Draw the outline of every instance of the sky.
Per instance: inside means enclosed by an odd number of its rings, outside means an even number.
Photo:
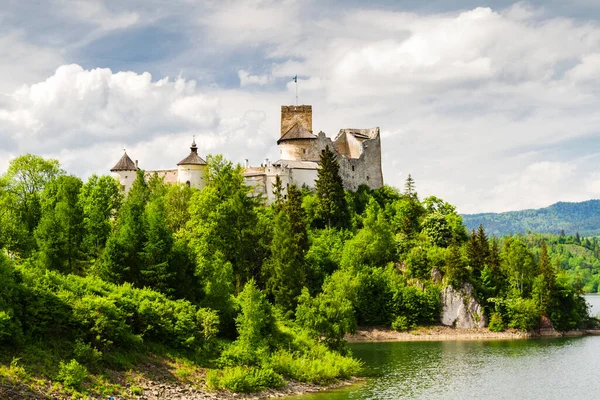
[[[334,137],[341,128],[381,127],[384,182],[401,188],[409,172],[415,180],[420,197],[435,195],[455,205],[460,213],[495,212],[547,206],[558,201],[582,201],[600,196],[600,1],[591,0],[513,2],[509,1],[393,0],[368,1],[297,0],[80,0],[0,0],[0,174],[15,156],[30,153],[58,159],[65,170],[86,179],[92,174],[107,174],[125,150],[143,169],[169,169],[186,156],[194,135],[201,155],[222,154],[234,161],[258,165],[266,158],[278,160],[280,106],[295,104],[293,76],[297,75],[299,103],[313,105],[313,129]]]

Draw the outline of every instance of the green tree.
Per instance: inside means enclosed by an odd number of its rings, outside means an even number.
[[[151,287],[165,294],[172,294],[176,291],[175,271],[171,268],[173,240],[173,233],[168,227],[165,210],[164,197],[160,196],[152,196],[153,198],[147,204],[145,208],[143,217],[144,233],[144,241],[139,255],[140,259],[140,275],[137,280],[140,287]]]
[[[79,178],[72,176],[59,176],[48,182],[40,198],[42,217],[35,231],[35,236],[39,250],[39,260],[44,267],[60,271],[64,273],[81,273],[83,226],[83,211],[79,202],[79,193],[83,183]]]
[[[446,277],[449,283],[456,287],[460,287],[462,284],[468,280],[468,275],[463,258],[460,247],[454,242],[449,247],[447,252],[446,261],[445,267]]]
[[[490,253],[490,247],[483,227],[480,223],[477,233],[473,230],[467,243],[467,254],[475,279],[479,279],[481,275],[481,272],[487,264]]]
[[[304,251],[295,239],[293,229],[289,216],[282,211],[276,214],[273,230],[273,239],[271,245],[271,257],[265,268],[267,288],[268,291],[273,297],[275,304],[280,305],[285,311],[293,311],[296,305],[296,298],[300,293],[306,282],[306,271],[304,257]]]
[[[546,242],[542,241],[540,249],[540,254],[538,264],[538,276],[535,280],[534,289],[535,297],[538,302],[542,314],[547,314],[555,285],[555,273],[552,267],[550,257],[549,258]]]
[[[116,217],[117,213],[122,201],[122,194],[121,194],[118,181],[112,177],[108,176],[97,177],[94,173],[82,187],[79,196],[79,202],[82,208],[83,214],[83,226],[85,231],[83,242],[85,250],[91,257],[96,258],[100,256],[112,229],[112,219]]]
[[[41,218],[42,214],[40,199],[41,194],[46,184],[52,179],[64,173],[56,159],[47,159],[27,153],[12,160],[7,171],[0,179],[4,199],[5,205],[12,208],[11,216],[7,216],[9,225],[12,229],[5,230],[5,234],[15,234],[17,237],[9,237],[4,240],[10,242],[14,251],[26,255],[34,248],[33,233]],[[24,230],[29,234],[25,236],[20,235]]]
[[[520,296],[524,298],[528,296],[536,270],[535,262],[532,255],[523,241],[517,238],[506,238],[502,254],[502,262],[501,267],[508,278],[509,286],[518,292]]]
[[[405,186],[404,195],[411,198],[417,198],[417,195],[415,182],[410,173],[409,173],[407,178],[405,182]]]
[[[114,231],[108,239],[105,247],[100,274],[103,279],[116,283],[130,282],[136,285],[140,285],[140,272],[142,265],[141,256],[146,238],[144,214],[150,195],[150,191],[144,177],[144,170],[138,170],[137,175],[118,214]]]
[[[191,199],[195,191],[194,189],[184,184],[174,184],[170,185],[167,185],[167,190],[165,196],[165,211],[168,225],[171,230],[176,233],[185,227],[187,222],[190,218],[189,209]]]
[[[265,256],[265,251],[259,247],[261,233],[257,228],[259,224],[257,209],[263,202],[262,198],[250,197],[251,189],[244,185],[241,165],[235,166],[221,156],[207,156],[207,186],[193,195],[190,205],[190,219],[187,224],[187,234],[190,240],[190,245],[195,252],[197,264],[199,269],[197,274],[202,280],[206,274],[211,275],[217,272],[208,272],[204,269],[222,266],[229,264],[233,270],[234,287],[237,292],[241,291],[247,281],[252,278],[259,279],[262,262]],[[222,258],[216,259],[217,254]]]
[[[366,208],[363,221],[364,227],[351,239],[346,241],[342,258],[341,265],[346,268],[360,268],[362,266],[369,266],[371,267],[384,266],[387,262],[392,261],[394,254],[394,237],[388,222],[385,217],[384,213],[375,199],[371,199]]]
[[[283,186],[282,181],[280,175],[276,175],[272,193],[273,193],[274,197],[274,202],[272,203],[274,208],[279,209],[282,207],[284,201]]]
[[[343,186],[343,182],[339,173],[339,166],[335,154],[326,146],[320,157],[320,166],[315,184],[317,197],[316,216],[323,224],[329,228],[333,227],[340,228],[348,226],[349,220],[348,206],[346,200]]]
[[[266,279],[268,292],[273,296],[275,303],[281,306],[285,311],[294,311],[296,304],[296,298],[300,295],[301,289],[305,286],[307,278],[305,255],[308,248],[308,240],[301,194],[294,184],[288,188],[287,200],[280,206],[281,210],[276,214],[273,229],[273,239],[271,245],[271,257],[265,270],[267,275]]]

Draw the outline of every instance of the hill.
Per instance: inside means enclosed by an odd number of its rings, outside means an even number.
[[[585,236],[595,236],[600,235],[600,200],[590,200],[576,203],[566,202],[559,202],[546,208],[497,213],[466,214],[462,215],[465,224],[469,230],[476,229],[481,223],[489,235],[501,236],[509,234],[524,233],[528,231],[557,234],[563,231],[567,234],[573,234],[578,233]]]

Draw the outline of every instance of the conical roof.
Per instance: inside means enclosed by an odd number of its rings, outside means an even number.
[[[287,131],[277,142],[277,145],[284,141],[290,140],[307,139],[317,139],[317,137],[304,127],[297,123]]]
[[[136,165],[127,154],[125,151],[123,155],[121,158],[116,164],[110,171],[112,172],[119,171],[135,171],[139,168]]]
[[[179,162],[177,165],[206,165],[206,163],[197,153],[197,147],[195,141],[195,137],[190,148],[191,151],[189,155]]]

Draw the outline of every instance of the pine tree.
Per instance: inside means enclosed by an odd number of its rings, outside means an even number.
[[[308,238],[305,212],[302,206],[302,194],[295,184],[289,186],[287,193],[287,199],[283,205],[283,209],[289,218],[294,236],[294,239],[298,246],[303,251],[308,250]]]
[[[540,249],[540,255],[538,263],[538,278],[536,278],[534,285],[534,291],[537,295],[540,307],[543,313],[547,313],[550,301],[555,285],[555,273],[552,268],[550,259],[545,241],[542,241]]]
[[[459,286],[467,280],[467,272],[465,268],[461,253],[460,248],[454,241],[449,247],[446,259],[445,267],[446,277],[449,283],[457,287]]]
[[[123,205],[120,210],[117,218],[115,230],[107,241],[103,257],[101,272],[103,279],[116,283],[130,282],[135,285],[139,283],[142,260],[140,256],[146,239],[146,234],[144,220],[144,212],[150,196],[150,191],[144,177],[144,170],[138,170],[137,175]]]
[[[317,177],[316,184],[317,203],[316,212],[317,219],[322,223],[329,228],[333,227],[340,228],[347,226],[349,222],[349,213],[343,186],[343,182],[339,173],[339,166],[335,154],[326,146],[320,157],[320,166]]]
[[[280,305],[285,311],[293,311],[296,306],[296,298],[300,295],[302,288],[306,285],[307,275],[305,259],[305,255],[308,248],[308,240],[301,194],[295,185],[290,185],[286,202],[282,205],[282,210],[276,214],[273,229],[273,239],[271,243],[271,257],[265,269],[267,289],[274,299],[276,304]]]
[[[417,196],[414,179],[412,177],[410,173],[409,173],[407,178],[405,182],[405,189],[404,194],[409,197],[417,197]]]
[[[282,181],[280,175],[276,175],[272,193],[273,193],[274,197],[273,207],[278,211],[280,210],[284,200],[283,190],[283,186]]]

